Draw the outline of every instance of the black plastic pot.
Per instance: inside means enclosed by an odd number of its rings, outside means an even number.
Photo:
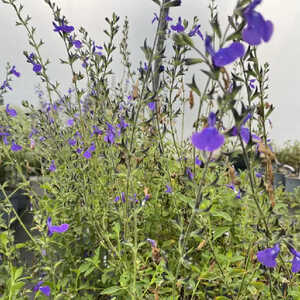
[[[284,189],[288,192],[294,192],[294,190],[298,187],[300,187],[300,179],[298,178],[286,177],[285,179],[285,183],[286,189]]]
[[[275,173],[274,176],[274,180],[273,185],[274,183],[274,188],[279,188],[277,187],[281,186],[285,187],[286,183],[286,179],[284,174],[279,173]]]
[[[29,197],[24,193],[26,193],[24,190],[20,189],[14,193],[9,199],[13,207],[20,217],[25,212],[28,207],[29,209],[30,202]],[[9,217],[6,213],[3,214],[3,218],[7,224],[9,219],[14,217],[14,215],[13,211]],[[0,192],[0,201],[4,201],[6,199],[5,198],[2,192]],[[11,194],[12,190],[8,189],[7,188],[6,193],[9,196]]]

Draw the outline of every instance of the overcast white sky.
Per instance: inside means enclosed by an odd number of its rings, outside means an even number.
[[[281,0],[264,0],[258,9],[265,17],[273,22],[275,28],[273,36],[270,42],[259,46],[259,54],[262,61],[268,61],[271,67],[270,80],[269,102],[274,104],[276,108],[272,115],[273,128],[271,136],[277,144],[281,144],[287,140],[300,140],[300,101],[298,95],[300,84],[299,72],[300,68],[300,35],[297,30],[300,26],[300,0],[285,1]],[[106,28],[104,17],[110,17],[113,11],[122,18],[120,24],[122,24],[125,16],[129,16],[130,30],[129,41],[133,62],[136,66],[143,57],[140,49],[145,37],[151,38],[154,32],[154,28],[151,23],[153,12],[157,11],[158,6],[149,0],[57,0],[55,2],[62,8],[62,12],[77,30],[81,25],[87,30],[98,46],[102,44],[105,37],[102,30]],[[5,99],[7,103],[20,105],[22,100],[27,100],[37,104],[37,97],[34,92],[34,88],[39,82],[38,77],[33,73],[31,65],[27,63],[22,53],[24,49],[30,51],[25,32],[23,28],[15,26],[16,17],[12,8],[0,2],[0,82],[3,78],[5,65],[7,61],[15,65],[22,75],[19,79],[13,80],[13,90]],[[65,54],[63,45],[57,33],[53,32],[52,17],[49,9],[43,0],[23,0],[24,11],[32,17],[32,23],[37,29],[36,37],[41,38],[46,42],[41,51],[44,58],[50,58],[52,63],[48,70],[52,80],[62,82],[63,93],[71,86],[69,70],[58,63],[58,58],[64,58]],[[200,20],[202,32],[210,33],[208,23],[208,0],[182,0],[183,4],[180,8],[174,8],[169,12],[172,17],[182,16],[192,22],[194,14],[198,16]],[[219,0],[218,3],[221,22],[225,22],[237,0]],[[120,71],[117,64],[116,72]]]

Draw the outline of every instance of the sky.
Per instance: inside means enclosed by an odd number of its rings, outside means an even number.
[[[283,0],[263,0],[263,2],[257,9],[267,20],[271,20],[274,25],[274,33],[270,42],[260,45],[258,51],[261,61],[270,63],[268,102],[273,104],[275,108],[271,118],[273,127],[270,131],[270,136],[276,144],[281,145],[288,140],[300,140],[300,101],[298,96],[300,61],[299,57],[300,35],[296,33],[300,27],[300,0],[290,0],[283,5]],[[99,46],[106,39],[102,31],[106,28],[105,17],[111,17],[113,12],[120,16],[120,25],[123,24],[124,18],[128,16],[130,29],[128,42],[133,65],[137,68],[140,61],[144,61],[144,57],[140,49],[146,36],[150,42],[156,29],[151,23],[154,12],[158,12],[158,6],[151,0],[55,0],[70,23],[77,29],[82,25]],[[40,83],[39,79],[32,70],[32,66],[27,63],[23,54],[24,50],[31,51],[24,28],[20,26],[15,26],[16,16],[12,8],[0,2],[0,83],[3,79],[6,62],[15,65],[21,76],[12,83],[13,91],[5,95],[5,102],[16,106],[21,105],[22,100],[27,100],[34,104],[38,104],[38,98],[35,92],[35,87]],[[65,58],[64,46],[57,33],[53,32],[51,11],[46,3],[42,0],[28,0],[20,2],[24,5],[23,13],[32,16],[31,24],[36,28],[36,38],[46,41],[41,51],[42,57],[50,59],[49,73],[51,80],[60,82],[62,92],[66,94],[71,85],[71,73],[67,66],[59,65],[59,58]],[[180,16],[192,22],[194,16],[199,17],[202,33],[211,33],[208,24],[209,11],[208,6],[209,0],[182,0],[182,7],[171,8],[170,15],[175,19]],[[230,15],[237,0],[216,0],[221,25],[226,24],[228,15]],[[192,130],[192,124],[196,113],[192,111],[187,113],[185,135],[189,136]],[[123,73],[119,61],[114,60],[114,70],[116,74]],[[199,68],[193,68],[192,72],[199,73]]]

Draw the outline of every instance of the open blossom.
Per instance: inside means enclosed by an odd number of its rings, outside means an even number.
[[[213,62],[215,66],[220,67],[227,65],[233,62],[238,58],[244,56],[245,52],[245,49],[243,45],[239,42],[233,42],[230,46],[222,48],[220,48],[216,53],[211,44],[211,38],[210,36],[206,36],[205,43],[205,47],[207,52],[211,55]]]
[[[22,146],[21,146],[17,144],[13,141],[12,140],[11,150],[15,152],[22,150]]]
[[[277,264],[276,259],[280,251],[280,247],[279,244],[274,244],[276,245],[272,248],[268,248],[257,252],[257,258],[260,263],[269,268],[273,268],[276,267]]]
[[[217,128],[215,128],[216,117],[214,113],[212,112],[211,112],[208,119],[209,126],[208,127],[203,129],[201,132],[197,132],[193,134],[191,140],[193,145],[200,150],[212,152],[218,149],[224,144],[225,140],[223,135],[218,132]]]
[[[69,33],[73,31],[74,31],[74,27],[73,26],[69,26],[64,24],[64,21],[62,21],[62,25],[60,26],[58,26],[54,21],[53,23],[54,27],[54,31],[56,32],[60,32]]]
[[[73,40],[71,36],[70,39],[69,39],[72,45],[76,47],[74,48],[80,49],[82,46],[82,44],[80,40]]]
[[[174,31],[178,32],[179,33],[184,31],[185,29],[183,25],[182,24],[182,20],[180,16],[178,19],[178,21],[176,25],[171,25],[171,29]]]
[[[39,281],[34,287],[34,292],[40,291],[45,295],[49,297],[51,292],[50,287],[46,285],[42,286],[44,282],[43,281]]]
[[[254,10],[258,4],[262,3],[262,0],[255,0],[248,5],[244,11],[243,15],[247,23],[247,27],[243,30],[242,35],[244,41],[251,45],[259,45],[263,39],[263,41],[268,42],[272,36],[273,30],[273,25],[271,21],[266,21],[262,15]]]
[[[69,226],[69,224],[63,224],[56,226],[52,225],[52,221],[51,217],[48,217],[47,221],[48,231],[48,236],[51,237],[55,231],[57,233],[62,233],[68,230]]]
[[[204,40],[203,36],[200,30],[200,25],[196,25],[189,33],[188,35],[191,37],[195,35],[196,34],[203,40]]]
[[[233,136],[238,136],[239,133],[243,141],[247,144],[249,143],[250,139],[250,130],[247,128],[243,126],[252,116],[251,112],[250,114],[249,112],[248,114],[244,120],[243,121],[239,131],[238,130],[238,129],[235,125],[230,131],[230,135]],[[252,139],[259,140],[261,139],[256,135],[252,133],[251,135]]]

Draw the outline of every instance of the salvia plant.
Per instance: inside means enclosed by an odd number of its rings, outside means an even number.
[[[47,73],[51,62],[40,54],[45,41],[39,39],[19,0],[1,0],[1,10],[14,10],[19,27],[28,35],[28,43],[23,56],[42,84],[35,88],[41,103],[37,107],[23,100],[23,113],[5,100],[6,93],[13,93],[14,80],[22,80],[24,71],[12,64],[7,64],[5,76],[1,79],[0,98],[4,108],[0,112],[1,164],[8,168],[13,179],[1,181],[0,286],[1,299],[278,299],[300,299],[299,277],[300,263],[299,222],[297,215],[297,200],[273,186],[273,162],[275,158],[268,136],[270,116],[274,108],[268,101],[270,65],[259,60],[257,49],[263,43],[272,44],[273,23],[258,11],[261,0],[238,0],[225,28],[220,27],[218,9],[214,0],[209,3],[209,28],[204,28],[196,17],[191,21],[171,16],[173,11],[180,12],[182,0],[153,0],[157,9],[149,18],[149,25],[158,28],[153,39],[146,39],[141,48],[145,58],[135,70],[128,44],[129,19],[122,20],[115,14],[106,19],[105,40],[95,42],[84,28],[71,24],[53,0],[43,0],[53,18],[52,27],[66,53],[59,61],[71,71],[70,88],[65,94]],[[29,226],[25,221],[14,195],[22,192],[28,199],[28,214],[32,219]],[[111,65],[118,50],[125,70],[121,78],[116,78]],[[186,140],[183,135],[185,118],[195,109],[196,118]],[[242,154],[241,162],[246,168],[238,168],[235,160],[237,152]],[[38,175],[39,189],[33,188],[31,176]],[[18,242],[18,230],[24,230],[27,239]]]

